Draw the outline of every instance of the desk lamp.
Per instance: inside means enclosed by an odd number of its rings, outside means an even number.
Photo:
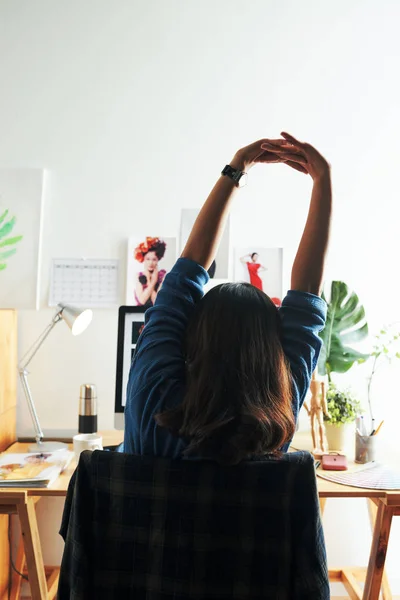
[[[28,377],[29,373],[27,368],[52,330],[59,321],[64,320],[71,330],[73,335],[78,335],[86,329],[92,320],[92,311],[88,309],[83,309],[59,304],[57,307],[57,312],[50,323],[31,347],[25,354],[21,360],[18,367],[19,374],[35,430],[35,437],[36,443],[28,447],[28,452],[47,452],[67,448],[67,444],[60,442],[43,442],[44,435],[41,428],[31,392],[28,381]]]

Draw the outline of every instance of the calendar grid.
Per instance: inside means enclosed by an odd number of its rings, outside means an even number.
[[[119,304],[118,284],[119,280],[119,261],[112,259],[53,259],[52,264],[50,289],[49,306],[55,306],[60,303],[85,306],[86,307],[114,307]]]

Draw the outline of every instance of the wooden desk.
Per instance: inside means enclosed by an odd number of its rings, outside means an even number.
[[[316,477],[322,517],[324,512],[325,505],[328,498],[363,498],[367,499],[371,526],[373,533],[369,559],[368,568],[352,567],[343,567],[329,570],[329,578],[331,582],[342,582],[352,600],[378,600],[382,589],[383,600],[391,600],[392,598],[388,581],[384,570],[392,518],[395,515],[400,515],[400,492],[395,492],[358,488],[335,483]],[[364,590],[360,587],[359,582],[364,582]]]
[[[68,486],[76,465],[74,459],[68,467],[57,479],[53,484],[46,488],[0,488],[0,514],[5,515],[17,514],[20,521],[23,543],[20,544],[16,561],[16,568],[22,573],[26,564],[31,592],[32,600],[51,600],[56,597],[60,567],[44,567],[41,547],[36,516],[35,504],[43,497],[66,497]],[[118,445],[123,440],[123,431],[100,432],[103,437],[103,446]],[[20,576],[15,573],[12,578],[12,586],[10,600],[18,600],[22,581]],[[13,443],[5,453],[22,453],[27,452],[28,443]]]
[[[330,580],[343,582],[351,598],[357,600],[378,600],[380,588],[382,584],[384,600],[390,600],[391,596],[388,584],[383,575],[392,517],[400,514],[400,491],[392,492],[357,488],[343,485],[317,478],[321,509],[322,514],[327,498],[366,498],[369,502],[371,520],[374,526],[368,569],[354,568],[346,568],[330,569]],[[38,532],[35,508],[35,503],[43,497],[66,496],[69,482],[75,468],[74,460],[63,474],[48,488],[0,489],[0,513],[10,514],[12,512],[19,514],[24,543],[27,568],[33,600],[50,600],[55,597],[58,584],[59,568],[49,570],[47,583]],[[103,432],[103,445],[113,445],[122,442],[123,431]],[[27,452],[27,444],[15,443],[6,452]],[[20,583],[20,579],[17,575],[11,600],[17,600]],[[23,547],[18,551],[17,568],[23,569]],[[364,595],[357,583],[365,579]]]
[[[329,569],[330,581],[343,583],[351,599],[358,600],[378,600],[381,588],[383,600],[392,600],[389,584],[384,570],[392,518],[396,515],[400,515],[400,491],[389,491],[358,488],[339,484],[317,477],[317,484],[320,501],[321,513],[323,515],[327,498],[365,498],[367,502],[372,532],[372,541],[369,559],[368,568],[348,567]],[[309,432],[301,431],[296,433],[292,443],[291,449],[300,449],[311,450],[311,437]],[[359,582],[364,582],[364,590],[359,586]]]

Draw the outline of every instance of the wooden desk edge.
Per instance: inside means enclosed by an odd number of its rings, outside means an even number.
[[[41,488],[25,487],[18,488],[16,487],[0,487],[0,493],[21,492],[26,492],[29,497],[65,497],[67,493],[69,483],[74,471],[76,467],[75,459],[73,458],[70,464],[64,472],[60,474],[58,478],[48,487]],[[99,433],[103,438],[103,446],[119,445],[123,440],[124,431],[119,430],[111,430],[107,431],[100,431]],[[15,442],[2,454],[11,453],[20,453],[27,452],[28,443]],[[70,442],[69,449],[71,450],[74,448]]]
[[[354,498],[374,498],[379,499],[390,506],[400,506],[400,491],[391,491],[370,489],[353,487],[330,481],[317,477],[318,493],[320,498],[339,498],[343,497]],[[68,467],[57,479],[51,486],[44,488],[0,488],[0,492],[4,492],[12,490],[16,492],[26,491],[29,496],[44,497],[48,496],[55,497],[65,497],[67,493],[69,482],[76,467],[74,458]],[[98,432],[103,436],[103,445],[118,445],[123,439],[123,431],[116,430]],[[18,452],[26,452],[27,444],[16,442],[9,447],[6,451],[7,453]],[[72,443],[68,446],[72,449]]]

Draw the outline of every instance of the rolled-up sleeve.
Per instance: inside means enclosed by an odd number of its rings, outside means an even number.
[[[327,309],[326,302],[320,297],[310,293],[290,290],[285,297],[279,310],[281,318],[282,332],[282,343],[284,352],[289,361],[294,379],[298,389],[297,410],[301,407],[309,387],[311,378],[317,364],[322,344],[322,340],[318,333],[325,328]]]

